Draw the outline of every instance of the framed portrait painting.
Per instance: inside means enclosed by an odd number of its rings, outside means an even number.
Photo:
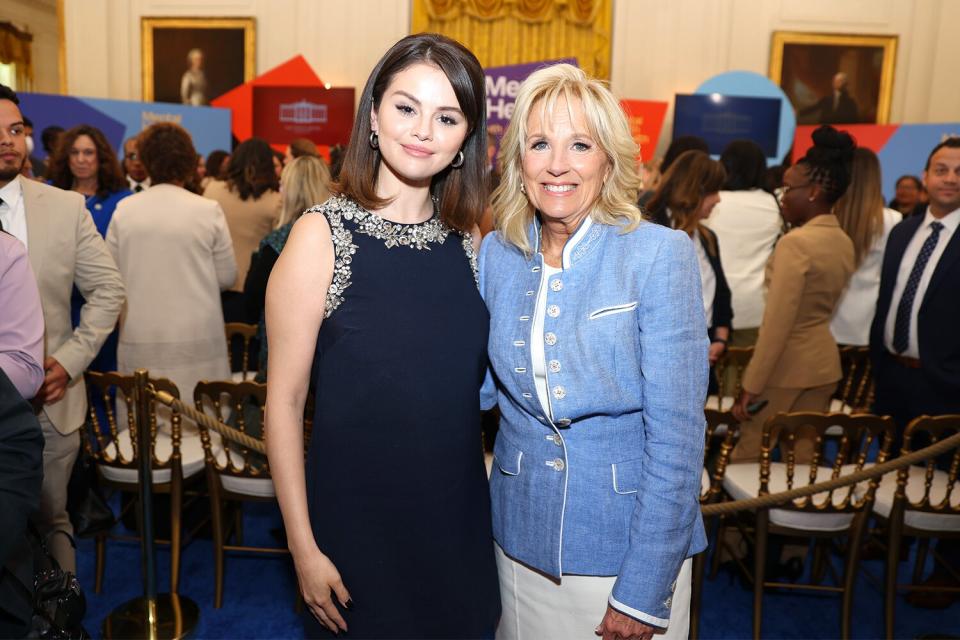
[[[141,23],[143,100],[148,101],[169,102],[195,106],[207,105],[213,99],[240,85],[253,79],[255,75],[255,22],[253,18],[169,18],[143,17]]]
[[[776,31],[773,35],[770,64],[770,78],[783,89],[797,112],[797,124],[887,124],[889,116],[898,38],[894,35],[849,35]]]

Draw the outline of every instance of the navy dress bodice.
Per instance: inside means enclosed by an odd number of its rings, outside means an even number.
[[[314,362],[315,414],[307,464],[307,483],[312,527],[319,547],[336,565],[355,604],[346,615],[350,637],[405,638],[490,638],[500,611],[490,520],[489,502],[480,436],[479,391],[487,364],[488,314],[476,286],[476,262],[469,236],[449,230],[436,218],[414,226],[391,223],[343,198],[334,198],[307,215],[325,215],[332,229],[336,255],[333,283],[326,297],[326,315],[318,335]],[[307,613],[307,636],[325,633]]]

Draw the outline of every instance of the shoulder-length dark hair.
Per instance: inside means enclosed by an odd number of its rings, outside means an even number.
[[[279,190],[279,183],[273,161],[273,150],[265,140],[254,137],[239,144],[230,157],[226,171],[226,179],[230,188],[236,191],[242,200],[252,198],[257,199],[266,192]]]
[[[100,130],[90,125],[79,125],[63,133],[49,164],[47,176],[53,186],[66,190],[72,190],[75,179],[69,167],[69,160],[71,148],[79,136],[84,135],[88,136],[96,146],[98,166],[96,194],[104,198],[110,193],[128,189],[128,184],[124,176],[114,150]]]
[[[695,215],[707,195],[719,192],[724,186],[727,176],[722,164],[712,159],[703,151],[691,150],[680,154],[662,178],[654,195],[649,203],[649,211],[654,214],[670,209],[672,227],[692,234],[699,221]]]
[[[730,191],[739,191],[761,189],[765,186],[765,180],[767,168],[766,158],[761,148],[754,142],[750,140],[735,140],[727,145],[720,157],[720,161],[726,171],[727,177],[724,189]]]
[[[371,133],[370,113],[378,109],[385,90],[398,73],[417,63],[425,63],[440,68],[450,82],[469,128],[462,147],[465,162],[458,168],[448,167],[433,177],[430,192],[439,198],[440,218],[448,226],[459,231],[469,231],[478,221],[487,203],[487,190],[484,174],[486,166],[486,127],[484,75],[477,58],[460,43],[439,34],[424,33],[407,36],[399,41],[381,58],[368,79],[361,97],[351,137],[337,181],[332,187],[335,192],[349,197],[370,211],[382,208],[390,202],[376,195],[376,184],[381,161],[380,153],[368,144]]]
[[[197,155],[190,134],[182,127],[174,123],[155,123],[142,132],[138,139],[138,150],[146,170],[153,184],[175,183],[180,182],[188,184],[196,171]]]

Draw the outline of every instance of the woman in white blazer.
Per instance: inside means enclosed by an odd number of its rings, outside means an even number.
[[[835,310],[830,328],[837,343],[841,345],[863,346],[869,344],[869,332],[877,304],[880,280],[880,273],[885,246],[891,229],[902,220],[902,213],[885,207],[881,186],[881,168],[876,153],[866,148],[860,147],[854,150],[850,187],[834,209],[841,227],[854,243],[856,269]]]
[[[232,285],[236,276],[236,264],[229,233],[222,209],[218,203],[187,191],[183,185],[195,170],[197,156],[188,133],[176,124],[162,123],[149,127],[139,137],[139,152],[152,181],[152,188],[129,197],[119,204],[107,234],[107,243],[127,287],[127,303],[122,315],[118,352],[118,369],[127,374],[140,367],[149,369],[152,376],[168,377],[177,385],[183,397],[190,398],[196,383],[203,379],[229,379],[230,375],[219,291]]]

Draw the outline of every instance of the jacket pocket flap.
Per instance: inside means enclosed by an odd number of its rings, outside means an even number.
[[[501,435],[496,440],[494,448],[494,457],[497,465],[502,473],[508,475],[515,476],[520,473],[520,468],[523,452]]]
[[[589,314],[588,319],[591,320],[618,313],[628,312],[634,310],[639,304],[635,301],[627,303],[603,307],[594,311]]]
[[[642,469],[642,458],[629,460],[611,464],[613,489],[615,493],[624,495],[637,493],[640,482]]]

